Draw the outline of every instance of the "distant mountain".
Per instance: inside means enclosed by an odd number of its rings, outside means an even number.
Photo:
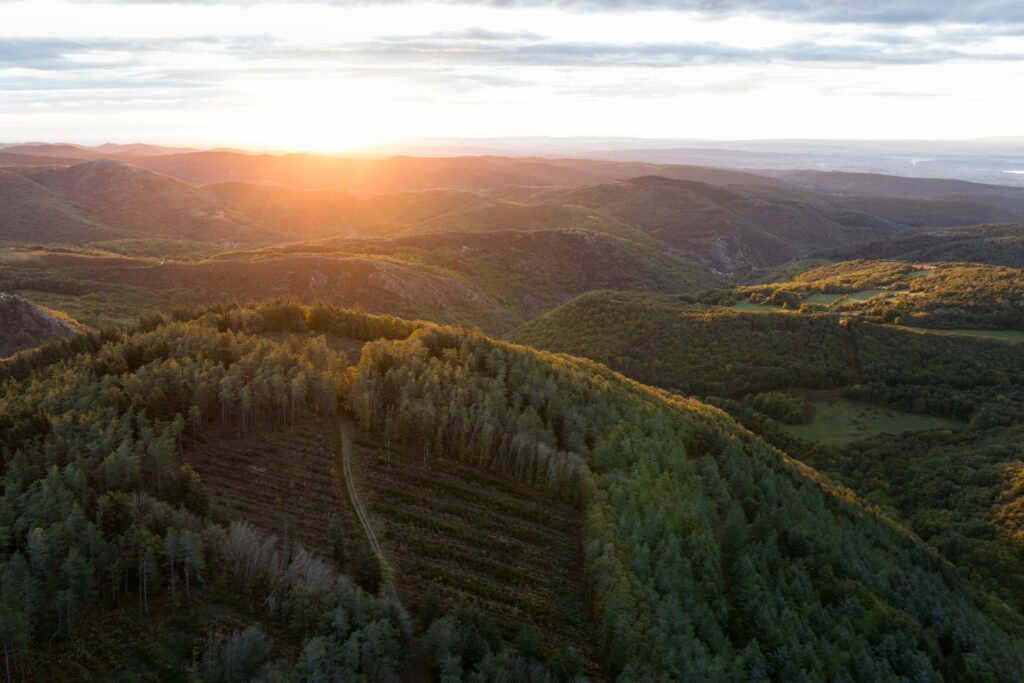
[[[478,326],[494,332],[505,331],[581,293],[595,288],[690,293],[721,285],[721,280],[693,260],[666,255],[657,249],[609,235],[578,230],[541,230],[516,232],[446,233],[370,239],[343,239],[283,245],[250,251],[231,252],[193,263],[67,253],[34,253],[30,259],[13,264],[0,278],[12,288],[52,286],[38,272],[59,272],[65,281],[75,282],[75,291],[108,298],[115,291],[175,292],[178,298],[196,301],[251,300],[288,297],[310,302],[322,300],[386,314],[423,317],[444,322]]]
[[[64,161],[69,160],[85,161],[98,159],[104,156],[102,152],[76,145],[66,144],[26,144],[4,147],[3,152],[9,154],[17,154],[30,156],[54,158]]]
[[[96,146],[91,146],[63,143],[13,143],[0,146],[3,151],[8,152],[34,156],[54,157],[63,159],[90,160],[101,158],[123,156],[141,157],[192,152],[198,151],[192,148],[176,147],[169,147],[139,143],[127,144],[106,143]]]
[[[11,148],[0,149],[0,167],[19,167],[32,166],[69,165],[81,163],[81,159],[75,158],[53,157],[51,156],[10,152],[6,151]]]
[[[643,177],[575,188],[550,194],[547,200],[580,205],[604,211],[625,222],[639,227],[678,252],[692,255],[703,262],[724,270],[781,263],[815,249],[890,235],[900,230],[899,225],[864,212],[852,211],[818,197],[767,186],[727,187],[656,177]]]
[[[869,173],[856,173],[809,170],[792,170],[788,171],[762,171],[766,175],[781,180],[790,185],[807,189],[824,194],[849,197],[886,197],[908,199],[974,200],[999,201],[999,205],[1007,208],[1024,209],[1024,188],[1019,188],[949,179],[927,178],[912,178]]]
[[[49,340],[74,336],[83,330],[83,327],[63,314],[32,303],[19,296],[0,291],[0,358],[8,356],[17,351],[35,346]]]
[[[356,160],[300,155],[277,157],[222,152],[147,157],[150,166],[197,157],[225,159],[230,167],[201,165],[201,176],[252,175],[251,181],[233,180],[202,185],[106,158],[82,163],[0,167],[0,240],[75,243],[150,238],[200,241],[228,248],[339,237],[360,238],[431,233],[554,230],[576,229],[613,235],[673,252],[676,257],[694,258],[719,271],[776,265],[820,251],[887,238],[913,228],[1024,221],[1024,205],[1016,210],[1012,190],[976,192],[973,197],[947,200],[823,195],[750,174],[695,167],[655,167],[676,177],[646,175],[608,181],[607,176],[649,170],[651,165],[585,161],[489,158]],[[290,181],[292,185],[262,182],[273,177]],[[55,157],[18,155],[18,159],[59,159]],[[320,189],[295,185],[323,185]]]
[[[270,232],[231,212],[194,186],[131,166],[106,160],[98,160],[70,166],[0,172],[0,204],[6,208],[0,219],[0,239],[47,241],[51,240],[77,242],[131,236],[205,240],[210,241],[244,241],[281,239]]]
[[[981,225],[940,230],[910,232],[889,239],[842,247],[824,252],[820,255],[834,260],[861,259],[897,259],[909,261],[963,261],[1024,268],[1024,224],[1004,224],[1000,225]]]
[[[482,233],[448,232],[368,240],[333,240],[325,244],[340,253],[364,254],[419,265],[450,275],[479,290],[488,298],[501,303],[521,319],[534,316],[579,294],[594,289],[641,290],[668,292],[696,292],[718,286],[722,281],[695,260],[670,256],[657,248],[610,235],[580,230],[535,230],[531,231],[498,231]],[[282,247],[285,252],[303,247]]]
[[[226,151],[211,151],[133,159],[137,165],[191,182],[206,184],[226,181],[267,182],[314,189],[344,189],[352,191],[387,192],[432,189],[460,189],[474,191],[496,191],[511,187],[537,188],[572,185],[651,174],[722,184],[774,183],[751,173],[691,166],[669,166],[645,163],[560,159],[489,157],[460,157],[438,158],[397,157],[379,158],[333,157],[307,154],[257,155]]]
[[[98,152],[111,155],[120,155],[138,157],[185,153],[199,151],[193,148],[175,147],[170,147],[138,143],[128,144],[105,143],[103,144],[89,148]]]

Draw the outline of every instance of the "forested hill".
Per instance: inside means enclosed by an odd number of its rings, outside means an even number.
[[[916,406],[917,412],[933,412],[969,421],[987,403],[1002,396],[1024,401],[1024,347],[983,339],[942,336],[825,313],[750,312],[692,303],[692,297],[624,292],[590,292],[532,320],[508,334],[510,340],[543,349],[571,353],[597,360],[638,380],[697,396],[711,395],[740,398],[749,393],[791,388],[822,389],[858,384],[884,395],[884,401]]]
[[[131,258],[107,251],[22,249],[0,250],[0,288],[24,292],[27,297],[61,307],[94,326],[110,320],[122,311],[157,309],[172,305],[230,300],[257,301],[280,296],[361,308],[373,312],[479,327],[496,334],[507,331],[546,309],[594,288],[694,292],[720,285],[722,280],[691,259],[668,255],[658,248],[598,232],[568,229],[471,233],[453,232],[370,239],[338,239],[225,252],[208,259]]]
[[[969,262],[1019,268],[1024,267],[1024,224],[991,224],[939,230],[915,231],[888,239],[824,251],[823,256],[837,260],[862,259],[895,259],[920,262],[951,261]]]
[[[254,308],[220,307],[149,319],[133,332],[81,337],[60,348],[48,347],[0,367],[4,493],[0,503],[0,539],[4,646],[28,679],[45,664],[34,658],[51,639],[75,641],[83,612],[127,601],[141,609],[171,591],[200,601],[197,585],[223,583],[267,599],[257,619],[283,638],[303,634],[307,639],[268,664],[279,680],[363,675],[386,681],[416,657],[439,674],[470,664],[482,681],[510,675],[532,655],[519,647],[455,662],[460,639],[433,628],[419,645],[384,600],[365,598],[323,561],[305,552],[284,556],[237,526],[225,530],[210,517],[209,492],[187,464],[194,442],[217,423],[246,431],[312,412],[324,419],[349,410],[364,428],[469,464],[511,475],[554,496],[578,502],[586,519],[581,538],[596,634],[606,669],[619,680],[982,680],[1015,681],[1024,666],[1024,619],[968,582],[932,549],[748,432],[719,410],[633,382],[592,362],[499,342],[476,333],[340,310],[283,303]],[[370,340],[352,369],[318,334]],[[553,663],[551,676],[572,675],[572,668]]]

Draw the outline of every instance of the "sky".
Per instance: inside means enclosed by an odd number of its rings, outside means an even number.
[[[455,1],[436,3],[389,1],[262,2],[257,0],[175,2],[46,0],[0,0],[0,141],[67,140],[89,144],[112,141],[334,152],[429,138],[528,136],[603,136],[727,140],[793,138],[844,139],[964,139],[1024,135],[1024,3],[1019,0],[719,0]]]

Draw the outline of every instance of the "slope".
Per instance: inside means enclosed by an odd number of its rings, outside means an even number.
[[[828,313],[747,312],[691,303],[692,298],[642,293],[594,292],[581,296],[530,321],[506,335],[512,341],[583,356],[605,363],[639,380],[691,394],[736,397],[772,390],[796,388],[818,389],[840,387],[857,383],[929,387],[929,402],[943,404],[943,392],[988,388],[1017,395],[1016,384],[1023,381],[1024,348],[987,340],[926,334],[889,325],[875,324]],[[951,414],[967,420],[986,401],[964,401],[962,395]],[[853,339],[859,363],[851,364],[847,348]]]
[[[1024,267],[1024,225],[1017,224],[971,226],[949,229],[908,232],[889,239],[834,249],[822,252],[821,256],[834,260],[869,259],[880,259],[922,262],[953,261],[971,262],[1019,268]]]
[[[994,185],[949,179],[936,179],[914,178],[867,173],[856,173],[832,171],[794,170],[790,171],[763,171],[765,175],[781,180],[790,185],[830,195],[849,197],[878,197],[912,199],[962,199],[972,201],[985,201],[1005,208],[1019,210],[1024,209],[1024,190],[1001,185]]]
[[[16,295],[0,292],[0,358],[6,357],[17,351],[41,344],[46,341],[71,337],[84,331],[83,326],[59,312],[35,305]]]
[[[794,275],[791,280],[737,288],[738,293],[756,304],[771,304],[847,313],[874,320],[935,329],[1016,330],[1024,329],[1024,269],[968,263],[853,260],[819,266]]]
[[[525,232],[449,233],[370,240],[338,240],[277,246],[254,251],[231,252],[200,261],[128,258],[107,254],[11,250],[0,273],[0,285],[70,311],[93,322],[103,300],[120,319],[127,305],[137,301],[138,313],[164,301],[188,302],[260,299],[281,296],[355,306],[375,312],[479,326],[494,332],[503,332],[546,309],[593,288],[693,292],[717,285],[720,281],[700,265],[689,260],[662,254],[653,248],[607,235],[577,230]]]
[[[932,676],[969,677],[1014,664],[999,661],[1017,648],[1015,636],[1000,635],[991,617],[1016,634],[1020,619],[966,587],[944,561],[898,527],[880,519],[709,407],[632,383],[596,365],[563,356],[552,356],[447,330],[425,330],[404,341],[380,342],[365,348],[350,398],[357,416],[372,429],[385,429],[390,419],[397,433],[417,440],[432,432],[435,446],[453,449],[462,459],[510,472],[557,492],[579,477],[588,521],[584,534],[588,573],[602,630],[600,643],[612,669],[626,680],[688,677],[750,679],[841,678],[891,680],[928,670]],[[982,652],[983,642],[971,646],[972,654],[950,650],[948,637],[939,635],[937,650],[919,639],[928,628],[946,632],[948,620],[968,619],[1010,649]],[[473,431],[482,414],[495,428]],[[895,644],[899,655],[887,656],[882,641]],[[995,677],[1015,676],[1008,667]],[[943,608],[929,601],[937,594]]]
[[[766,187],[719,187],[696,182],[675,180],[658,177],[643,177],[559,191],[548,196],[548,200],[581,205],[606,211],[615,217],[640,227],[675,250],[691,255],[714,267],[727,270],[745,267],[775,265],[817,249],[880,237],[898,231],[899,225],[871,215],[834,207],[817,197]]]
[[[750,313],[685,303],[674,297],[619,293],[590,293],[539,317],[510,334],[511,339],[548,349],[586,355],[638,379],[681,391],[724,398],[708,398],[778,447],[829,474],[904,521],[951,560],[1020,610],[1024,609],[1024,544],[1006,531],[1009,515],[998,510],[1019,508],[1022,488],[1010,483],[1022,467],[1019,426],[1024,419],[1024,347],[986,340],[928,334],[826,314]],[[806,441],[830,404],[841,404],[843,419],[861,428],[857,442],[840,447]],[[874,437],[869,424],[872,414],[887,414],[889,421]]]
[[[102,586],[105,601],[121,587],[121,573],[141,581],[146,554],[122,553],[140,533],[146,548],[164,548],[167,537],[182,539],[182,560],[147,569],[154,597],[169,590],[156,578],[219,576],[195,562],[205,547],[223,547],[223,571],[239,595],[266,590],[245,568],[262,566],[260,543],[236,527],[219,532],[206,521],[200,482],[170,456],[175,449],[174,415],[187,413],[202,432],[221,421],[249,435],[261,422],[289,421],[278,401],[282,386],[295,410],[329,416],[334,387],[365,429],[413,449],[511,478],[581,508],[585,518],[581,541],[600,650],[618,679],[898,680],[904,678],[1013,681],[1024,664],[1024,621],[1003,604],[974,587],[922,542],[750,434],[717,409],[637,384],[593,363],[498,342],[465,331],[377,318],[330,308],[280,304],[254,309],[221,308],[176,314],[174,322],[157,319],[129,336],[87,340],[61,354],[34,354],[7,368],[0,411],[15,423],[24,450],[13,452],[7,472],[22,473],[4,488],[20,502],[3,515],[29,515],[18,523],[40,531],[27,543],[19,533],[4,537],[5,609],[32,627],[16,636],[73,632],[74,614],[92,586]],[[288,569],[279,598],[265,602],[282,615],[281,632],[308,635],[298,665],[321,670],[349,646],[395,658],[362,660],[374,678],[394,671],[406,642],[394,631],[387,641],[388,611],[368,601],[369,616],[350,607],[360,599],[341,583],[336,601],[322,602],[322,585],[334,586],[334,575],[305,560],[310,570]],[[356,367],[339,376],[336,359],[320,341],[288,341],[311,332],[380,339],[365,346]],[[25,587],[57,580],[72,567],[74,580],[56,605],[23,601]],[[436,673],[443,675],[464,640],[439,624],[426,642],[454,648],[436,652]],[[92,434],[105,458],[81,458],[62,467],[84,434]],[[146,421],[137,439],[131,436],[134,408],[120,386],[146,404]],[[63,508],[99,497],[98,491],[112,491],[95,506],[79,504],[75,514],[56,517],[48,496],[60,495]],[[62,440],[44,440],[51,423],[34,418],[42,407],[60,417]],[[112,587],[98,580],[117,556],[125,558]],[[350,618],[377,625],[354,636]],[[276,666],[294,666],[283,653]],[[44,542],[53,554],[38,554]]]
[[[76,243],[124,237],[158,237],[212,241],[265,241],[281,238],[271,231],[253,225],[243,216],[234,213],[194,186],[127,165],[107,160],[99,160],[74,165],[28,169],[0,169],[0,202],[6,209],[0,222],[0,238],[10,241],[52,241]]]
[[[334,157],[306,154],[260,155],[221,151],[186,153],[132,159],[132,163],[191,182],[204,184],[231,181],[273,183],[312,189],[341,189],[383,193],[432,189],[456,189],[487,192],[512,190],[519,193],[546,187],[571,185],[650,174],[722,184],[771,183],[775,181],[754,174],[715,168],[569,159],[519,158],[490,156],[433,158],[397,157]]]

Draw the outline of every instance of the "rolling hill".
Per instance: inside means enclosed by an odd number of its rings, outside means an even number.
[[[1001,207],[1001,199],[980,198],[972,200],[899,198],[835,197],[766,184],[725,186],[655,177],[644,177],[561,190],[544,195],[547,201],[581,205],[606,212],[626,223],[639,227],[674,249],[695,256],[707,264],[723,270],[771,266],[821,250],[866,242],[882,243],[901,235],[907,228],[957,226],[997,221],[1012,221],[1024,218],[1024,203],[1017,209]]]
[[[750,312],[686,303],[672,296],[597,292],[584,295],[531,321],[507,336],[518,343],[590,357],[641,381],[706,398],[792,456],[823,471],[899,518],[964,570],[1019,609],[1024,609],[1024,548],[1020,543],[1021,459],[1019,426],[1024,417],[1024,346],[991,340],[930,334],[823,313]]]
[[[345,567],[295,546],[286,556],[278,541],[212,512],[224,489],[206,486],[187,464],[221,430],[248,438],[262,430],[297,429],[300,417],[332,430],[349,414],[382,455],[391,442],[418,455],[357,484],[378,492],[403,486],[407,509],[433,532],[471,530],[459,520],[457,490],[429,461],[442,458],[518,484],[580,510],[581,574],[602,671],[622,680],[713,678],[897,680],[904,678],[1013,681],[1024,664],[1024,618],[977,586],[911,533],[759,439],[716,408],[636,383],[591,362],[499,342],[475,333],[321,307],[277,304],[258,308],[217,307],[150,319],[140,330],[83,340],[59,355],[35,353],[5,368],[0,414],[22,447],[6,451],[5,491],[24,500],[18,524],[32,533],[5,532],[4,612],[25,626],[4,641],[21,653],[29,675],[90,659],[99,676],[118,673],[139,651],[123,645],[115,662],[87,615],[95,609],[108,626],[136,623],[152,642],[149,658],[164,664],[203,652],[203,668],[221,660],[216,638],[261,638],[254,667],[272,666],[282,677],[309,670],[407,678],[417,663],[433,675],[513,676],[516,667],[545,666],[555,680],[571,680],[586,668],[570,650],[547,656],[525,637],[513,642],[492,633],[485,614],[440,611],[410,600],[413,613],[429,615],[403,628],[401,610],[385,588],[376,599],[338,573]],[[341,373],[345,361],[320,335],[368,340],[355,366]],[[235,479],[217,486],[287,483],[245,466],[218,470]],[[54,584],[70,576],[58,602],[26,600],[33,586]],[[526,520],[536,511],[504,494],[490,503]],[[387,545],[379,559],[405,573],[423,571]],[[274,449],[296,447],[316,458],[306,425],[301,439],[274,441]],[[194,613],[203,613],[207,638],[181,637]],[[74,458],[86,434],[103,456]],[[59,654],[37,634],[77,644]],[[307,504],[341,505],[317,494],[304,497]],[[219,447],[194,460],[199,464],[226,452]],[[537,545],[519,547],[527,563]],[[368,653],[354,661],[343,656],[352,650]],[[557,538],[537,528],[533,539]]]
[[[120,315],[131,291],[140,312],[176,298],[185,303],[234,299],[244,301],[285,296],[309,302],[323,300],[377,312],[478,326],[496,333],[506,331],[536,314],[593,288],[693,292],[719,285],[720,280],[694,261],[667,255],[651,247],[604,234],[575,230],[539,230],[527,232],[444,233],[366,240],[334,240],[269,247],[260,250],[231,252],[200,260],[142,259],[109,254],[12,250],[0,275],[0,283],[35,299],[73,312],[76,316],[99,324],[97,305],[106,300]],[[88,312],[77,308],[89,304]]]
[[[655,177],[643,177],[559,191],[548,198],[602,210],[623,221],[640,227],[678,252],[692,255],[710,265],[723,270],[778,264],[828,244],[836,245],[889,235],[899,230],[899,225],[866,213],[859,213],[836,207],[818,197],[760,186],[739,188],[714,186],[703,183]]]
[[[106,158],[74,164],[0,168],[0,201],[6,210],[0,221],[0,239],[10,242],[45,241],[78,244],[131,239],[193,241],[227,248],[339,237],[358,238],[429,233],[581,229],[614,235],[693,258],[718,271],[774,266],[813,253],[902,235],[908,228],[964,225],[1021,219],[1024,213],[1000,206],[1000,197],[955,200],[837,197],[815,194],[752,175],[692,167],[648,168],[640,164],[490,158],[350,160],[351,164],[368,164],[365,175],[345,166],[347,175],[328,181],[326,174],[340,160],[319,156],[301,171],[323,179],[321,190],[267,183],[258,174],[225,183],[230,173],[213,172],[198,179],[219,181],[201,186]],[[644,176],[606,181],[604,177],[651,169],[679,177]],[[497,196],[493,192],[532,177],[536,184]],[[225,152],[236,163],[253,163],[250,156]],[[153,161],[179,155],[153,155],[142,158]],[[291,181],[297,185],[311,185],[301,177]],[[600,182],[579,185],[596,177]]]
[[[899,235],[890,239],[843,247],[824,252],[820,255],[833,260],[878,259],[930,262],[936,261],[971,262],[1019,268],[1024,267],[1024,224],[1001,224],[997,225],[980,225],[940,230],[914,231]]]
[[[994,185],[950,179],[913,178],[878,174],[806,170],[764,171],[766,175],[780,180],[790,185],[830,195],[849,197],[863,197],[938,200],[957,200],[982,201],[1017,210],[1024,209],[1024,189],[1002,185]]]
[[[817,389],[842,387],[860,382],[894,386],[904,384],[942,388],[996,387],[1006,390],[1017,381],[1024,348],[994,341],[929,334],[895,326],[876,324],[829,313],[746,312],[724,307],[695,304],[687,297],[630,292],[590,292],[539,316],[506,335],[510,340],[539,348],[592,358],[641,381],[695,395],[713,395],[740,398],[746,394],[793,388]],[[959,404],[956,416],[968,420],[980,402]]]
[[[132,163],[191,182],[203,184],[231,181],[273,183],[309,189],[345,189],[353,191],[384,193],[430,189],[458,189],[479,192],[513,192],[519,194],[546,187],[571,185],[650,174],[722,184],[773,183],[770,179],[743,172],[703,167],[566,159],[520,158],[487,156],[434,158],[428,157],[331,157],[306,154],[258,155],[229,152],[199,152],[134,159]]]
[[[237,215],[195,186],[128,165],[106,160],[97,160],[74,165],[4,171],[0,177],[0,201],[6,210],[0,221],[0,238],[9,241],[56,241],[73,243],[124,237],[163,237],[209,241],[268,241],[282,237]]]
[[[937,329],[1024,330],[1024,271],[1017,268],[968,263],[855,260],[838,262],[809,269],[794,275],[791,280],[738,288],[739,293],[754,304],[783,305],[791,309],[829,310],[885,322]]]

